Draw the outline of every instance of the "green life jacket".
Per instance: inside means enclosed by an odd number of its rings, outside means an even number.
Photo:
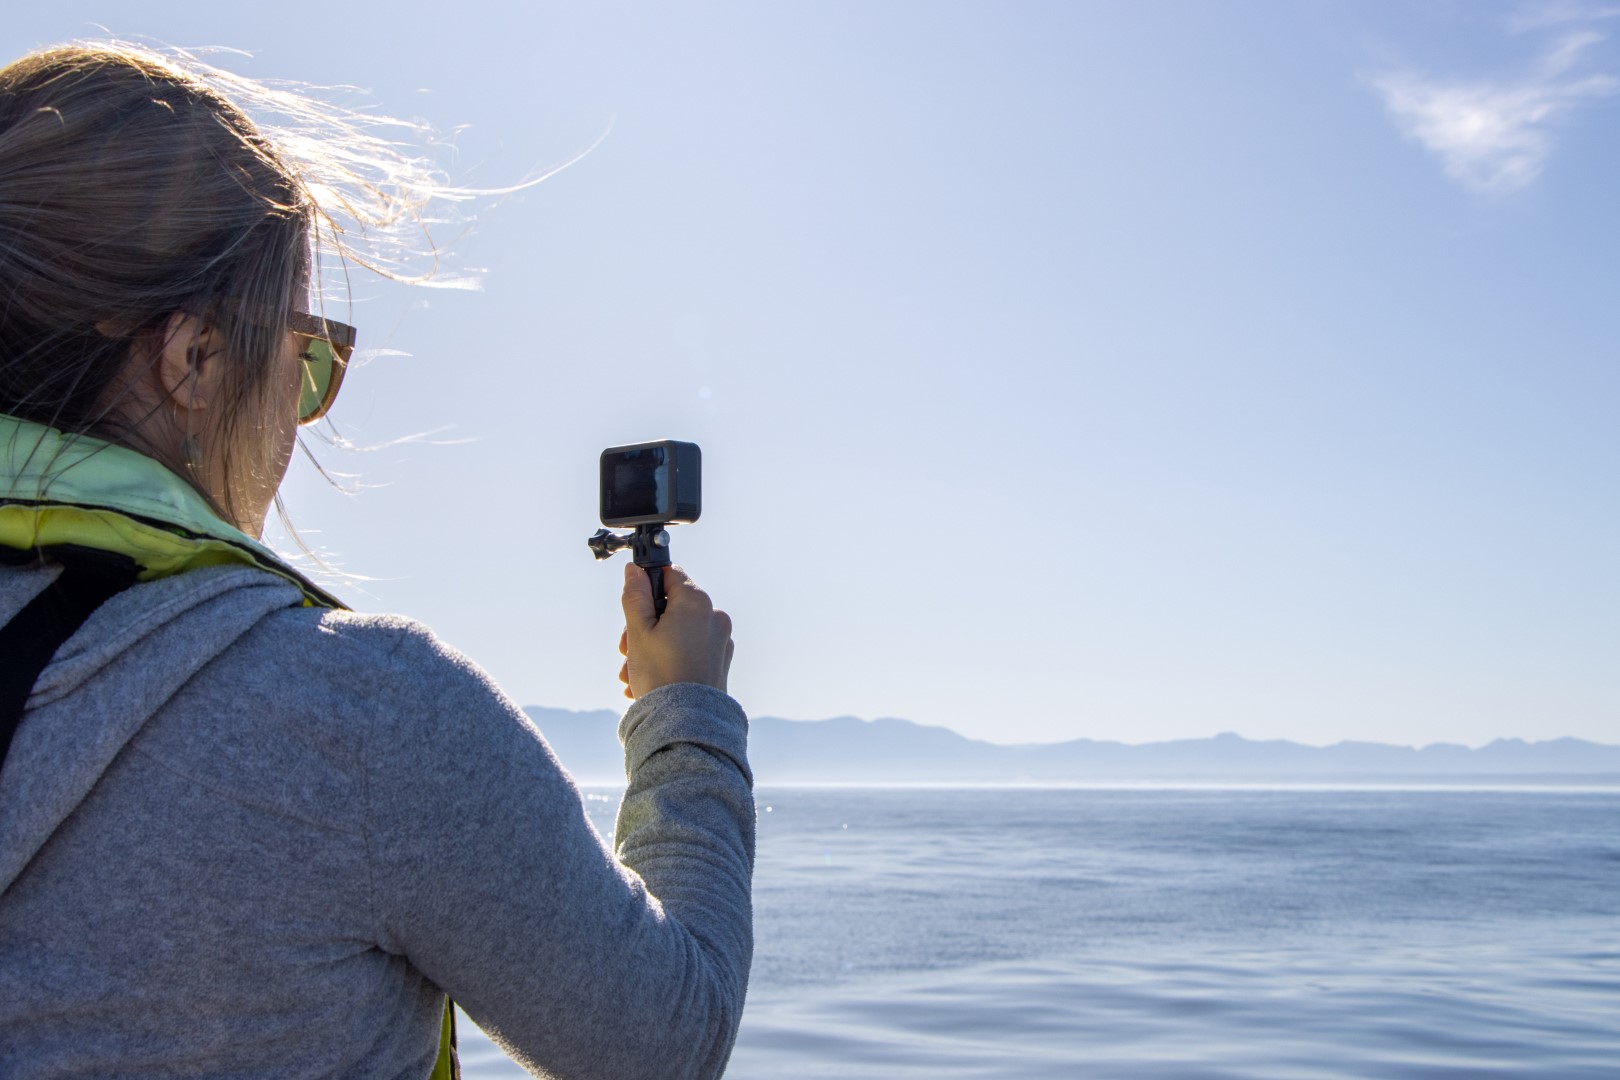
[[[0,414],[0,546],[26,551],[69,545],[119,553],[135,559],[142,582],[205,566],[248,564],[280,576],[300,588],[306,606],[341,608],[345,605],[297,571],[266,546],[220,519],[198,492],[158,462],[142,454],[90,436],[65,433],[36,423]]]
[[[0,413],[0,546],[24,553],[64,547],[87,548],[129,556],[138,568],[137,580],[148,581],[197,568],[226,565],[254,566],[283,578],[300,589],[305,607],[345,608],[342,603],[285,562],[268,547],[221,520],[199,493],[160,463],[140,453],[90,436],[69,433]],[[429,1080],[459,1079],[453,1004],[447,998],[437,1058]]]

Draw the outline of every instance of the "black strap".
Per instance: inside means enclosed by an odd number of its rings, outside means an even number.
[[[49,560],[62,564],[62,573],[0,630],[0,765],[3,763],[27,701],[41,672],[58,650],[102,603],[134,582],[138,567],[129,557],[89,549],[66,546],[26,553],[27,561],[37,565]]]

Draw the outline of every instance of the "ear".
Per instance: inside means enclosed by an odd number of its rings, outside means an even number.
[[[176,312],[170,316],[162,331],[155,365],[160,385],[168,400],[181,410],[187,412],[204,410],[219,399],[225,372],[220,347],[220,336],[215,328],[188,313]]]

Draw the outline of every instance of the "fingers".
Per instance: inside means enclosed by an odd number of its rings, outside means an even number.
[[[626,625],[620,636],[619,651],[625,659],[618,675],[628,698],[634,699],[661,686],[676,683],[700,683],[725,691],[734,648],[731,642],[732,621],[727,612],[716,610],[710,597],[678,566],[663,568],[667,605],[661,618],[654,611],[651,585],[645,570],[632,564],[627,566],[622,599]]]
[[[687,573],[678,566],[671,565],[663,568],[663,575],[666,598],[666,615],[670,605],[677,606],[684,615],[694,600],[701,598],[706,602],[707,598],[695,584]]]
[[[650,581],[645,571],[633,563],[627,563],[625,569],[625,578],[622,602],[628,631],[633,628],[639,631],[650,628],[657,620]],[[666,583],[670,579],[666,569]]]

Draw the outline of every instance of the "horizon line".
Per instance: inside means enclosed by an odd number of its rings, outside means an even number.
[[[1311,749],[1325,750],[1348,745],[1378,746],[1419,751],[1435,747],[1454,747],[1476,751],[1501,743],[1537,746],[1566,741],[1619,750],[1620,742],[1604,742],[1580,736],[1564,735],[1534,740],[1521,736],[1497,736],[1477,745],[1442,740],[1422,744],[1381,742],[1373,739],[1341,738],[1335,742],[1321,744],[1280,737],[1255,738],[1230,729],[1203,736],[1186,736],[1142,742],[1133,742],[1084,735],[1045,741],[1000,742],[967,734],[945,724],[930,723],[892,716],[869,718],[848,714],[807,720],[760,713],[749,721],[774,720],[792,724],[820,724],[849,719],[867,725],[892,721],[920,728],[943,730],[967,741],[1008,748],[1054,746],[1085,742],[1131,747],[1161,746],[1170,743],[1203,742],[1231,738],[1254,744],[1281,743]],[[520,706],[525,712],[534,709],[583,715],[607,713],[623,717],[623,711],[605,707],[582,709],[530,704]]]

